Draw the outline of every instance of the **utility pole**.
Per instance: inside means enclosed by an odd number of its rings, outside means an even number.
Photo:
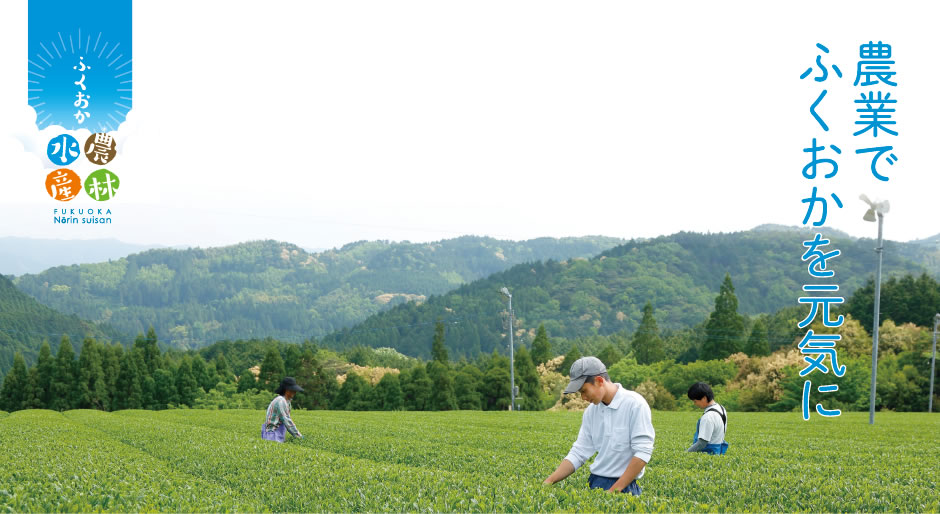
[[[935,364],[938,329],[938,324],[940,324],[940,313],[935,314],[935,321],[933,335],[930,381],[928,414],[932,412],[933,395],[934,387]]]
[[[517,391],[514,379],[514,346],[513,342],[514,322],[514,318],[511,301],[512,301],[512,295],[506,287],[502,287],[501,293],[508,298],[510,319],[509,328],[510,344],[509,342],[510,354],[511,388],[510,387],[511,401],[511,410],[514,411],[516,410],[515,400]]]
[[[875,250],[878,254],[878,265],[875,286],[873,327],[872,369],[870,393],[870,416],[869,423],[874,425],[874,419],[876,396],[876,385],[880,316],[880,295],[884,244],[883,243],[883,223],[884,215],[890,211],[890,204],[887,200],[876,202],[871,201],[866,195],[862,194],[859,198],[870,206],[863,218],[867,222],[878,222],[878,241]]]

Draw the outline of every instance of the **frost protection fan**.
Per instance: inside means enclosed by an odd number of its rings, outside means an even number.
[[[872,202],[865,194],[861,194],[859,198],[869,205],[869,209],[863,217],[865,221],[873,222],[876,221],[876,214],[884,215],[890,211],[890,204],[888,200]]]

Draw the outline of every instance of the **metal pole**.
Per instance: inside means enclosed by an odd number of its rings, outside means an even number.
[[[935,322],[933,336],[933,340],[931,364],[930,384],[929,393],[929,400],[928,413],[932,412],[933,395],[934,387],[935,364],[937,340],[938,324],[940,324],[940,313],[935,314]]]
[[[509,329],[510,341],[510,354],[511,376],[511,387],[510,391],[511,399],[511,410],[516,411],[515,400],[514,364],[514,357],[513,338],[514,324],[513,313],[511,304],[512,296],[509,294],[509,303],[510,325]]]
[[[875,287],[873,334],[872,366],[870,400],[870,424],[874,424],[874,419],[876,395],[877,360],[880,317],[880,296],[883,250],[883,213],[877,212],[878,224],[878,247],[874,249],[878,254],[878,266]]]

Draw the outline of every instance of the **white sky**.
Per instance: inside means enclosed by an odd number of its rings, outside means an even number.
[[[846,208],[831,213],[827,225],[857,236],[875,237],[875,225],[860,220],[866,209],[858,194],[890,199],[893,207],[885,222],[886,238],[904,241],[940,233],[940,167],[934,150],[940,113],[937,16],[916,3],[789,2],[778,8],[763,2],[709,2],[405,1],[280,2],[138,1],[134,4],[134,109],[117,134],[119,155],[109,168],[120,175],[123,189],[111,203],[115,225],[86,227],[53,225],[52,208],[64,206],[43,193],[46,142],[58,131],[38,132],[26,100],[27,1],[5,2],[0,25],[0,174],[0,235],[71,239],[111,237],[134,243],[212,246],[266,237],[310,247],[331,247],[362,238],[423,241],[473,234],[515,239],[600,234],[623,237],[650,237],[680,231],[735,231],[766,223],[799,225],[812,184],[840,196]],[[852,137],[858,45],[871,39],[894,45],[898,137]],[[800,175],[811,138],[842,147],[839,174],[831,180],[808,181]],[[854,155],[855,148],[893,144],[900,162],[887,169],[888,184],[875,180],[868,169],[870,157]],[[824,62],[838,64],[845,76],[820,84],[798,76],[815,61],[817,41],[830,47]],[[808,108],[823,87],[830,89],[819,110],[832,129],[824,134],[809,115]],[[67,207],[102,207],[83,195]]]

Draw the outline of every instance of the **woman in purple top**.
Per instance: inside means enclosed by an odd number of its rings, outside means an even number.
[[[275,392],[277,395],[272,401],[267,409],[265,420],[261,433],[263,439],[281,442],[285,441],[285,431],[289,431],[294,437],[303,438],[291,418],[291,409],[290,402],[297,392],[304,392],[292,377],[285,377]]]

